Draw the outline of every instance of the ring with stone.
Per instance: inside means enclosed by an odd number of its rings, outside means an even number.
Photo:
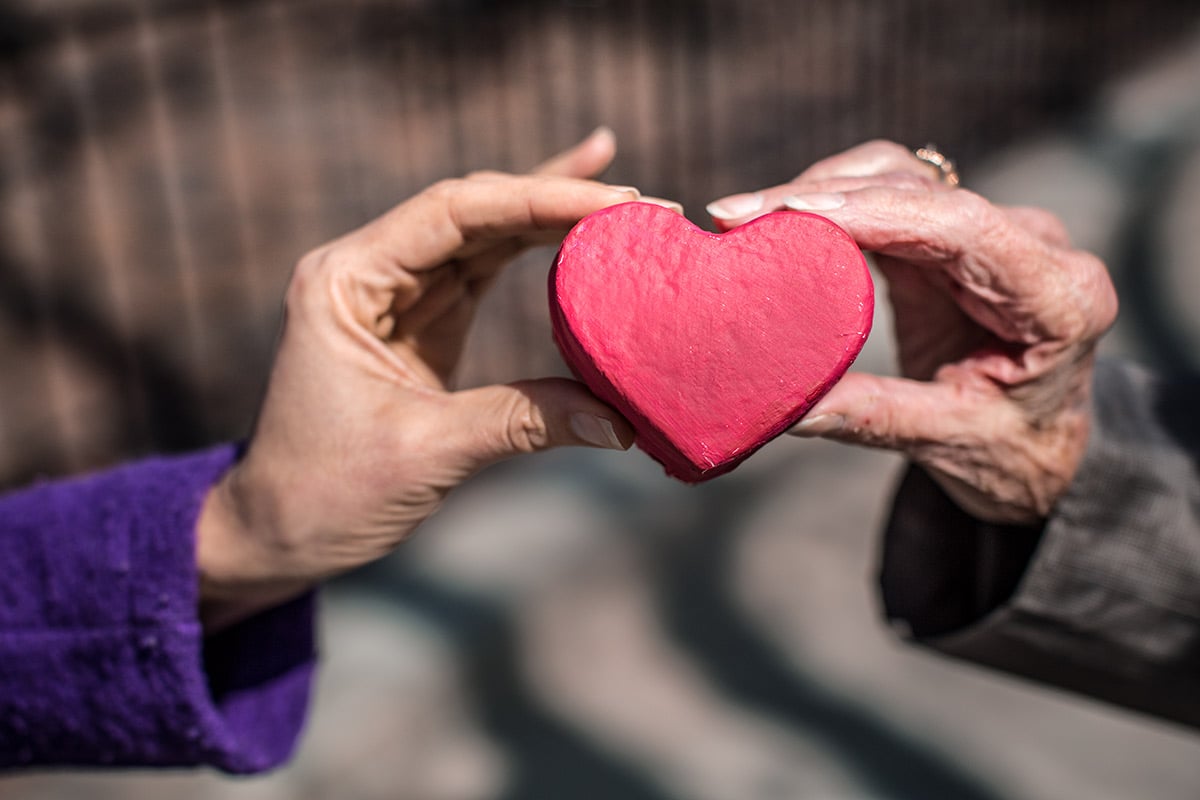
[[[928,144],[923,147],[916,149],[914,154],[918,159],[930,164],[939,171],[940,180],[948,186],[955,187],[960,184],[960,178],[954,162],[940,151],[932,144]]]

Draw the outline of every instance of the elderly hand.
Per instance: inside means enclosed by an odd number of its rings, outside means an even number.
[[[728,229],[781,206],[820,213],[845,228],[864,250],[873,251],[894,311],[901,379],[849,373],[791,432],[901,451],[925,468],[962,508],[985,522],[1026,523],[1044,519],[1071,482],[1085,451],[1090,419],[1089,402],[1095,343],[1114,321],[1118,300],[1104,266],[1094,256],[1071,248],[1062,224],[1049,213],[1036,209],[999,207],[970,192],[941,184],[937,170],[897,144],[873,141],[818,163],[791,182],[756,193],[717,200],[708,208],[720,227]]]
[[[448,387],[479,299],[502,267],[527,245],[554,241],[587,213],[637,198],[636,190],[581,179],[606,167],[615,152],[611,132],[600,131],[526,177],[489,172],[436,184],[366,226],[307,254],[296,267],[285,301],[285,323],[264,403],[245,456],[208,495],[198,529],[197,557],[200,571],[202,621],[211,630],[293,596],[316,582],[387,554],[433,511],[452,488],[485,465],[513,455],[566,444],[626,449],[634,438],[628,423],[576,382],[551,378],[454,392]]]

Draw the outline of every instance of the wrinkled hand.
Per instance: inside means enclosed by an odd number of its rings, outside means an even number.
[[[576,382],[551,378],[453,392],[449,385],[478,302],[501,268],[526,246],[554,241],[582,217],[603,207],[636,199],[637,191],[580,179],[606,167],[615,152],[611,133],[602,130],[526,177],[489,172],[436,184],[366,226],[307,254],[297,265],[285,299],[285,323],[264,403],[245,456],[208,495],[198,530],[202,620],[211,630],[299,593],[316,582],[387,554],[436,508],[451,489],[485,465],[513,455],[567,444],[627,449],[634,438],[628,423]]]
[[[717,201],[709,207],[720,228],[730,228],[784,206],[822,214],[845,228],[864,250],[873,251],[894,311],[901,379],[849,373],[791,432],[901,451],[926,468],[958,505],[985,522],[1026,523],[1044,519],[1071,482],[1085,450],[1090,420],[1090,390],[1096,341],[1113,323],[1117,308],[1115,292],[1103,264],[1090,254],[1072,249],[1062,224],[1049,213],[1036,209],[999,207],[971,192],[939,183],[936,170],[897,144],[873,141],[818,163],[786,185]]]

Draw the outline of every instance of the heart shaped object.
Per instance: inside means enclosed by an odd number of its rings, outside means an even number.
[[[656,205],[633,202],[607,208],[582,219],[564,239],[550,276],[550,301],[555,340],[570,368],[595,394],[621,412],[636,428],[638,445],[675,477],[692,484],[723,474],[799,420],[849,368],[867,339],[873,315],[873,285],[862,253],[846,232],[822,216],[792,211],[771,213],[724,234],[707,233],[677,214]]]

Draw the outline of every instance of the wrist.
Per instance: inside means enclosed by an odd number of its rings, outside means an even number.
[[[312,586],[309,581],[286,575],[281,566],[282,560],[265,545],[266,537],[252,519],[251,509],[238,487],[241,465],[235,465],[209,491],[202,506],[196,529],[196,561],[198,581],[199,618],[206,633],[211,634],[301,594]]]

